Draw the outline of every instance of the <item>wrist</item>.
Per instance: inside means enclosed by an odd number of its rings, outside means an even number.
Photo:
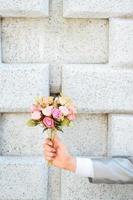
[[[66,163],[64,169],[68,170],[72,172],[75,172],[76,170],[76,158],[72,156],[70,156],[66,159]]]

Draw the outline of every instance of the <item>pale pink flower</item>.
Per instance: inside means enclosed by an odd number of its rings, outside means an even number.
[[[53,119],[49,117],[45,117],[43,120],[44,125],[48,128],[53,128],[54,126],[54,120]]]
[[[76,118],[74,113],[70,114],[66,117],[71,121],[75,120],[75,118]]]
[[[31,109],[31,112],[37,111],[41,111],[42,109],[43,108],[39,105],[33,105],[35,104],[32,105],[30,111]]]
[[[34,105],[32,105],[30,109],[31,111],[32,112],[36,111],[36,106]]]
[[[59,109],[64,116],[67,116],[69,113],[69,111],[67,107],[65,106],[60,106]]]
[[[42,109],[42,113],[46,116],[51,116],[52,112],[53,106],[47,106],[46,108]]]
[[[38,105],[37,108],[38,111],[42,111],[43,107],[42,109],[41,105]]]
[[[39,120],[41,117],[41,112],[37,111],[35,111],[31,114],[31,118],[34,120]]]
[[[76,109],[74,106],[69,106],[69,113],[67,117],[70,121],[71,121],[75,120],[76,116],[75,117]]]
[[[77,112],[75,107],[73,106],[69,106],[69,111],[73,113],[76,113]]]
[[[52,112],[53,118],[58,119],[61,117],[61,111],[57,108],[53,108]]]

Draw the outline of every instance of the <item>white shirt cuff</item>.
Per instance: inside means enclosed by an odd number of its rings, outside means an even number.
[[[85,177],[89,177],[93,178],[94,176],[93,164],[91,159],[82,157],[76,157],[76,169],[75,174],[78,175]]]

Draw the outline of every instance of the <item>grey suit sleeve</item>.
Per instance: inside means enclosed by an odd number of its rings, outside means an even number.
[[[94,176],[93,178],[89,178],[89,181],[92,183],[128,183],[133,183],[133,164],[130,159],[118,157],[116,158],[92,158],[93,167],[94,171]]]

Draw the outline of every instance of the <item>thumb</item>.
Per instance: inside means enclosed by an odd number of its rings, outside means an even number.
[[[56,135],[53,141],[55,142],[53,143],[57,146],[62,146],[63,144],[61,140],[57,134]]]

